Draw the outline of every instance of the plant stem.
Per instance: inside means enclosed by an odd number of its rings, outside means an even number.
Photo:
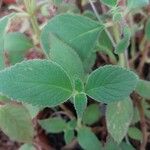
[[[101,24],[104,24],[101,19],[97,10],[92,0],[89,0],[89,2],[93,10],[93,11],[95,14],[98,20]],[[104,29],[104,30],[109,38],[114,48],[116,47],[116,43],[115,43],[113,38],[107,28]]]
[[[36,5],[35,7],[36,3],[35,0],[24,0],[24,5],[25,3],[26,10],[30,17],[30,21],[33,28],[34,34],[36,35],[36,39],[38,42],[40,35],[40,31],[38,23],[35,15],[36,11]]]
[[[140,117],[140,121],[141,127],[143,138],[140,146],[140,150],[145,150],[147,142],[148,135],[147,132],[147,128],[144,112],[144,108],[143,108],[141,99],[137,98],[136,102]]]

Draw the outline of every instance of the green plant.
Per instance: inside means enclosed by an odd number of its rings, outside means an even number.
[[[101,0],[101,3],[109,7],[106,15],[99,15],[94,5],[93,1],[89,0],[89,4],[92,6],[94,14],[88,16],[87,14],[79,15],[76,6],[72,13],[65,13],[57,15],[50,19],[41,31],[35,16],[37,10],[35,1],[29,0],[23,0],[27,11],[18,12],[8,16],[4,17],[0,20],[0,31],[1,35],[0,40],[1,45],[0,50],[0,89],[2,105],[0,107],[0,128],[12,139],[26,143],[30,143],[21,147],[21,149],[34,149],[31,144],[35,144],[33,137],[35,135],[31,120],[37,116],[38,112],[46,107],[50,107],[56,113],[59,107],[64,108],[63,102],[67,102],[72,103],[77,115],[67,115],[70,120],[64,119],[60,115],[37,121],[47,133],[56,133],[64,132],[64,138],[67,145],[75,139],[77,139],[81,147],[88,150],[110,149],[110,147],[124,150],[128,145],[129,149],[134,149],[129,141],[129,136],[133,139],[141,141],[141,150],[144,150],[146,145],[145,132],[145,127],[141,127],[142,132],[137,128],[133,122],[135,108],[137,108],[139,113],[141,124],[145,121],[144,111],[149,113],[147,99],[150,99],[150,82],[139,79],[138,75],[132,71],[135,68],[130,68],[128,55],[129,44],[131,47],[131,56],[133,60],[136,53],[134,36],[139,28],[138,24],[133,24],[133,15],[136,8],[143,13],[141,6],[145,6],[149,3],[147,0],[143,1],[139,0],[128,0],[127,4],[120,5],[119,1],[107,0]],[[24,15],[30,21],[33,32],[33,36],[29,38],[22,33],[16,32],[6,32],[12,19],[20,15]],[[110,139],[103,145],[93,131],[92,125],[97,122],[104,115],[105,117],[108,131]],[[96,60],[96,53],[100,52],[106,54],[114,65],[100,66],[92,72],[92,67]],[[39,59],[22,61],[27,49],[34,48],[39,52],[43,51],[45,55],[45,59]],[[150,35],[149,31],[150,25],[146,15],[147,22],[145,28],[145,34],[141,45],[142,51],[146,51],[144,45],[149,42]],[[53,2],[58,8],[62,8],[62,1]],[[48,4],[44,3],[39,8],[47,14],[45,9]],[[104,108],[104,104],[107,104],[104,114],[100,110],[100,106]],[[136,97],[135,93],[139,94],[143,99],[142,101]],[[9,64],[6,63],[6,52],[9,56]],[[92,99],[92,105],[87,102]],[[41,48],[37,46],[40,42]],[[125,19],[129,17],[129,22]],[[145,100],[145,105],[141,102]],[[125,137],[126,142],[122,142]]]

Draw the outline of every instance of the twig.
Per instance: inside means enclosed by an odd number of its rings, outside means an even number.
[[[98,20],[101,24],[104,24],[101,19],[97,10],[92,0],[89,0],[89,2],[93,10],[93,11],[95,14]],[[113,38],[107,28],[104,29],[104,30],[109,38],[114,48],[116,47],[116,43],[115,43]]]
[[[139,112],[140,118],[140,122],[142,133],[142,141],[140,146],[140,150],[145,150],[148,138],[147,129],[146,121],[144,111],[144,109],[142,105],[142,99],[135,93],[134,92],[135,103],[136,101],[136,106]]]

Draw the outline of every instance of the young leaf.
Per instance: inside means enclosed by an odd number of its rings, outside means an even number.
[[[115,7],[117,5],[118,1],[119,0],[99,0],[106,5],[111,7]]]
[[[141,141],[142,139],[142,133],[138,128],[134,127],[130,127],[128,131],[129,138],[130,137],[133,139]]]
[[[100,117],[100,110],[99,105],[95,104],[90,104],[92,105],[89,105],[86,109],[82,119],[84,124],[91,125],[97,121],[98,121],[98,120]]]
[[[98,150],[102,149],[101,143],[100,142],[94,133],[88,128],[85,127],[78,130],[78,132],[77,139],[82,148],[86,150]]]
[[[67,125],[65,121],[63,119],[59,118],[48,118],[50,119],[40,120],[39,121],[39,122],[42,128],[46,130],[47,133],[59,133],[64,131]]]
[[[131,32],[128,26],[125,26],[124,29],[123,33],[124,35],[123,39],[121,39],[119,43],[116,45],[115,52],[117,54],[123,53],[128,47],[130,43]]]
[[[33,47],[33,45],[31,41],[32,40],[30,40],[22,33],[17,32],[13,32],[11,33],[7,33],[4,38],[4,44],[5,42],[4,49],[5,50],[6,50],[10,52],[13,51],[13,52],[16,51],[25,51],[32,47]]]
[[[101,67],[96,70],[90,74],[86,86],[86,92],[88,95],[89,96],[97,101],[107,103],[114,101],[118,101],[123,99],[127,97],[134,89],[136,85],[138,80],[137,75],[130,71],[120,67],[119,66],[107,65],[108,66]]]
[[[135,90],[139,95],[147,99],[150,99],[150,81],[143,80],[139,80],[137,86]]]
[[[64,133],[64,137],[66,144],[67,144],[71,143],[74,138],[74,130],[66,130]]]
[[[31,144],[26,144],[22,145],[19,149],[20,150],[36,150],[34,146]]]
[[[80,58],[73,48],[72,48],[56,36],[54,34],[50,34],[50,43],[51,47],[50,52],[50,56],[51,60],[55,61],[57,63],[63,67],[67,72],[70,76],[70,77],[74,78],[75,76],[82,79],[84,78],[84,72],[83,65]]]
[[[57,36],[65,42],[71,47],[74,48],[82,60],[85,60],[87,57],[91,52],[91,51],[94,47],[99,34],[103,29],[104,28],[103,25],[99,24],[99,23],[92,20],[86,17],[78,15],[66,13],[66,14],[59,15],[50,20],[46,26],[44,28],[41,35],[41,43],[47,55],[49,55],[50,45],[49,40],[50,42],[50,34],[52,33]]]
[[[106,114],[106,119],[108,131],[117,143],[120,143],[126,134],[128,130],[128,128],[132,120],[133,114],[133,106],[131,101],[130,98],[128,98],[124,99],[125,100],[119,102],[115,102],[108,104]]]
[[[127,6],[129,10],[134,10],[134,9],[143,7],[149,4],[149,0],[127,0]]]
[[[33,127],[32,122],[30,116],[28,112],[24,107],[18,105],[14,105],[9,104],[2,106],[0,108],[0,127],[5,134],[9,136],[12,140],[15,140],[21,142],[31,142],[34,135]]]
[[[76,94],[74,100],[74,105],[78,118],[82,118],[82,117],[87,105],[87,99],[86,94],[82,93],[78,93],[80,94]]]
[[[72,91],[73,91],[70,79],[64,70],[57,64],[51,61],[45,60],[32,60],[30,61],[26,61],[17,64],[0,72],[0,92],[7,96],[13,98],[11,99],[16,100],[34,105],[43,106],[55,106],[66,101],[72,95]]]
[[[150,41],[150,29],[149,31],[150,27],[150,18],[149,18],[146,23],[145,30],[145,35],[148,41],[149,39]]]

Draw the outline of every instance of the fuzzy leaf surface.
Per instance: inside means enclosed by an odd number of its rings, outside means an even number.
[[[72,87],[70,79],[66,73],[59,65],[54,62],[46,60],[32,60],[30,61],[26,61],[17,64],[0,72],[0,92],[6,95],[14,100],[40,106],[55,106],[68,100],[72,94]]]
[[[86,86],[86,93],[92,98],[97,101],[107,103],[121,100],[129,96],[129,95],[135,88],[138,80],[137,75],[133,73],[133,72],[121,67],[117,66],[109,65],[105,65],[107,66],[101,67],[91,73],[88,79]]]
[[[32,122],[30,116],[28,112],[24,107],[15,105],[7,104],[8,105],[1,106],[0,109],[0,127],[4,133],[10,137],[13,140],[21,142],[31,142],[34,135],[33,127]]]
[[[115,102],[108,104],[106,114],[106,119],[108,131],[117,143],[120,143],[124,137],[127,133],[129,126],[132,120],[133,114],[133,106],[131,100],[128,98],[124,99],[123,101]]]

